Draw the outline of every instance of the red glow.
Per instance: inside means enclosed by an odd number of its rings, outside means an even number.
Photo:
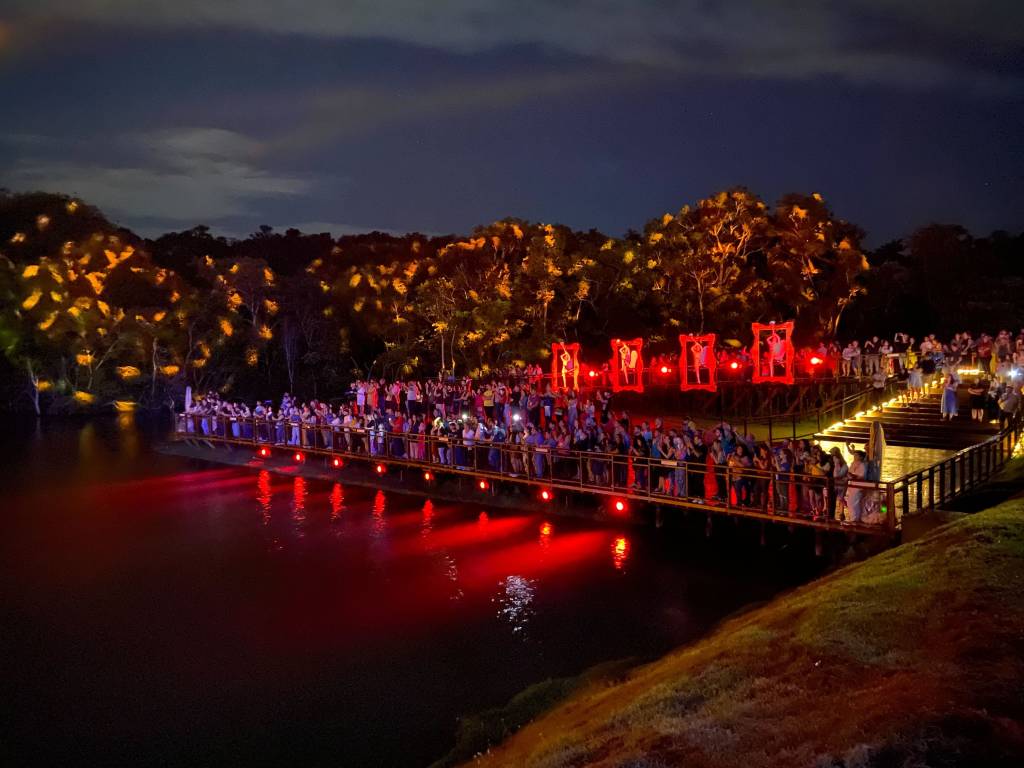
[[[542,490],[540,496],[542,500],[546,502],[551,500],[552,496],[551,492],[546,489]]]
[[[429,482],[433,480],[433,476],[432,472],[428,471],[424,471],[423,476],[425,481]]]
[[[810,358],[810,364],[815,366],[819,365],[823,362],[821,358],[815,356]]]
[[[735,370],[739,368],[739,366],[738,362],[734,361],[730,363],[730,369]]]
[[[548,522],[544,522],[540,527],[540,533],[542,537],[550,537],[553,532],[553,528],[552,524]]]
[[[612,546],[612,554],[614,567],[619,570],[622,569],[628,556],[629,548],[629,542],[625,537],[619,536],[614,542]]]
[[[481,511],[478,517],[478,523],[482,525],[489,523],[489,517],[486,511]]]
[[[340,468],[342,466],[342,462],[341,458],[337,457],[334,457],[332,461],[332,465],[336,468]]]
[[[621,512],[625,511],[626,507],[625,502],[621,500],[617,500],[614,504],[615,511]]]
[[[382,464],[377,464],[375,468],[376,473],[380,475],[384,474],[386,469],[384,465]]]
[[[482,490],[487,490],[488,488],[488,484],[486,480],[482,479],[478,481],[478,487]]]
[[[591,379],[592,378],[596,377],[597,373],[593,370],[588,371],[588,375]]]
[[[296,452],[293,457],[295,462],[300,463],[304,461],[304,455],[300,452]]]
[[[269,456],[270,452],[268,448],[266,447],[261,447],[259,450],[259,454],[261,457],[265,457]]]
[[[666,366],[662,366],[660,369],[661,374],[665,374],[669,373],[670,369]]]

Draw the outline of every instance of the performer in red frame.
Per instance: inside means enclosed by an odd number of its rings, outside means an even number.
[[[682,391],[694,390],[717,391],[717,381],[716,333],[699,335],[683,334],[679,335],[680,353],[678,366],[680,373],[680,387]]]
[[[553,388],[557,389],[560,385],[562,390],[568,390],[571,382],[571,391],[579,391],[579,360],[578,360],[580,345],[575,343],[554,342],[552,346],[552,358],[551,371]]]
[[[794,362],[794,348],[792,342],[794,325],[793,321],[779,323],[773,322],[767,324],[753,323],[752,330],[754,338],[752,352],[753,364],[752,379],[754,383],[778,383],[793,384],[794,380],[793,366]]]
[[[643,392],[644,388],[642,379],[643,369],[642,347],[644,341],[640,338],[629,340],[611,339],[612,357],[610,363],[612,378],[612,388],[614,392],[627,391]]]

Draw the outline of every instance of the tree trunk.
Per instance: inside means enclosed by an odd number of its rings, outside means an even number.
[[[32,388],[32,393],[31,397],[33,404],[35,413],[37,417],[40,416],[39,395],[39,379],[34,373],[31,361],[26,361],[26,366]]]
[[[151,381],[151,394],[150,398],[152,402],[155,397],[155,391],[158,371],[157,358],[157,341],[154,337],[152,344],[152,351],[151,364],[152,368]]]

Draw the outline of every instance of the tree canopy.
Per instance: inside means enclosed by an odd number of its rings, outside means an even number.
[[[894,325],[915,332],[1015,325],[1020,322],[1021,237],[1000,233],[977,239],[958,226],[928,226],[902,241],[865,254],[861,229],[835,216],[821,195],[790,194],[771,207],[747,189],[734,187],[648,221],[643,230],[620,237],[511,218],[478,227],[466,236],[392,235],[378,232],[340,237],[263,228],[243,239],[225,239],[202,225],[147,240],[110,222],[98,209],[67,195],[0,193],[0,333],[7,404],[59,410],[95,407],[118,399],[157,405],[179,395],[187,384],[247,396],[293,390],[329,398],[355,376],[435,375],[441,370],[473,375],[511,362],[543,362],[554,340],[580,341],[586,355],[602,357],[610,338],[640,336],[669,352],[678,333],[712,331],[744,340],[753,321],[795,319],[803,340],[853,333],[891,332]]]

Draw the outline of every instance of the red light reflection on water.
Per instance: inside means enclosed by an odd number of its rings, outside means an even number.
[[[431,533],[433,529],[434,511],[434,506],[432,500],[428,499],[424,502],[422,510],[421,536],[426,539]]]
[[[490,519],[486,511],[481,511],[478,516],[478,524],[482,526],[486,525]]]
[[[613,541],[612,548],[612,557],[614,566],[618,571],[623,569],[629,554],[629,542],[626,537],[620,536]]]
[[[342,487],[340,483],[334,483],[329,497],[331,513],[331,521],[334,522],[339,519],[344,508],[344,497]]]
[[[262,522],[264,526],[269,524],[271,517],[272,489],[271,474],[268,470],[261,470],[258,476],[257,483],[257,500],[260,509]]]
[[[386,505],[386,497],[383,491],[378,490],[374,498],[372,510],[373,523],[372,526],[372,533],[375,539],[383,536],[386,530],[386,521],[385,517]]]
[[[294,483],[292,507],[292,519],[297,523],[303,523],[306,518],[305,513],[306,505],[306,501],[308,493],[306,483],[306,479],[297,475],[294,479]]]
[[[540,542],[530,541],[516,543],[489,550],[482,556],[473,558],[473,562],[464,565],[463,572],[467,578],[489,582],[496,578],[501,579],[510,574],[518,574],[529,577],[545,573],[570,569],[583,561],[601,556],[607,546],[606,534],[599,531],[561,533],[557,536],[542,536]]]

